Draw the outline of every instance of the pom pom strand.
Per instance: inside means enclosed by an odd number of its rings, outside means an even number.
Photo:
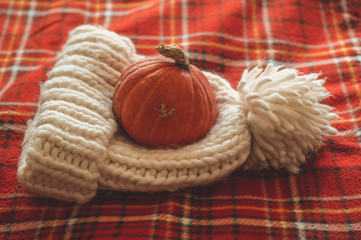
[[[288,68],[280,69],[282,67],[269,64],[264,70],[256,67],[250,71],[245,70],[237,88],[241,101],[245,108],[247,113],[247,120],[252,135],[251,152],[247,160],[242,167],[245,169],[262,169],[272,167],[277,169],[285,168],[292,173],[298,173],[300,170],[300,165],[306,161],[312,153],[318,150],[322,146],[324,137],[327,134],[332,135],[338,132],[331,126],[329,121],[338,117],[335,113],[329,113],[334,109],[319,102],[328,97],[330,93],[323,87],[324,79],[318,79],[319,74],[300,75],[297,70]]]

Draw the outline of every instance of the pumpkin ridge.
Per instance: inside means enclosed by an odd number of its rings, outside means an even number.
[[[206,108],[207,110],[207,115],[209,116],[213,116],[213,112],[210,112],[214,109],[210,107],[215,104],[216,104],[213,97],[209,97],[213,95],[213,90],[209,88],[207,83],[206,82],[206,81],[209,82],[205,75],[202,72],[198,71],[194,71],[198,73],[199,79],[201,79],[203,80],[198,83],[202,85],[203,96],[207,95],[208,97],[205,98],[205,100],[207,104],[208,107]],[[207,118],[209,122],[205,125],[208,126],[214,123],[215,119],[213,117],[211,118]],[[204,76],[203,77],[203,78],[200,77]]]
[[[175,134],[174,131],[170,131],[166,134],[165,138],[165,142],[169,142],[169,140],[171,137],[171,136]],[[182,74],[180,74],[179,77],[182,77],[182,80],[180,81],[181,83],[189,85],[187,82],[190,81]],[[186,125],[184,125],[185,130],[186,129],[188,129],[190,128]],[[185,89],[184,87],[180,87],[180,89]],[[179,101],[182,101],[182,99],[179,99]],[[178,94],[181,96],[182,96],[182,94]],[[192,110],[194,109],[192,108],[191,108]]]
[[[166,78],[163,76],[162,78],[158,79],[157,79],[153,82],[156,82],[154,86],[152,86],[152,88],[144,98],[141,105],[138,108],[138,110],[134,118],[135,119],[136,119],[132,125],[132,127],[131,131],[134,132],[134,130],[137,126],[139,123],[141,119],[137,116],[143,112],[144,112],[144,106],[146,105],[147,101],[161,83],[162,80]],[[157,77],[159,71],[162,71],[162,69],[157,69],[157,70],[147,75],[147,77],[142,81],[150,81],[152,80],[147,78],[151,78],[152,75],[156,75]],[[153,135],[149,132],[148,137]],[[136,88],[136,85],[139,85],[137,84],[133,87]],[[154,124],[153,125],[154,127]]]
[[[150,145],[150,141],[151,143],[153,138],[154,141],[154,133],[157,128],[158,127],[156,127],[159,122],[161,119],[162,118],[157,118],[153,123],[152,127],[149,131],[149,135],[148,133],[147,138],[146,144]]]
[[[157,129],[157,127],[156,127],[158,123],[161,119],[162,118],[157,118],[156,122],[154,122],[153,126],[150,131],[148,135],[148,142],[152,142],[150,141],[153,137],[154,140],[155,129]],[[162,80],[166,80],[167,81],[169,76],[167,75],[164,76],[160,79],[158,81]],[[169,132],[166,137],[167,140],[168,136],[168,135],[172,135],[173,133],[173,131],[169,131]],[[171,89],[167,89],[169,90],[163,95],[167,95],[168,93]],[[163,68],[162,70],[164,70]]]
[[[201,79],[203,80],[198,82],[201,86],[202,84],[202,88],[201,88],[203,92],[202,96],[209,96],[204,98],[206,102],[208,107],[207,108],[206,107],[208,116],[212,116],[212,118],[209,117],[207,118],[209,122],[205,125],[208,126],[212,126],[216,118],[213,117],[213,112],[210,112],[214,109],[211,106],[215,104],[216,104],[215,99],[213,93],[214,93],[212,89],[207,86],[209,86],[208,84],[209,82],[206,76],[200,71],[194,71],[196,75],[198,75],[199,78],[197,79]],[[217,115],[217,112],[214,114]]]
[[[130,97],[133,92],[137,90],[137,87],[133,87],[126,95],[125,93],[125,97],[121,103],[122,103],[120,108],[120,116],[123,116],[125,114],[126,108],[125,106],[127,105]],[[138,85],[146,80],[143,80],[139,82],[135,85]],[[121,117],[120,121],[121,119],[121,123],[123,126],[123,120]],[[121,94],[122,93],[118,94],[121,95]]]
[[[145,100],[149,98],[154,91],[155,91],[154,88],[150,91],[149,91],[147,95],[145,97],[143,102],[142,100],[141,106],[140,104],[137,108],[137,111],[134,116],[135,121],[132,123],[131,128],[127,131],[129,131],[129,135],[134,136],[136,131],[134,130],[136,129],[138,124],[139,124],[140,119],[138,117],[139,113],[140,115],[142,111],[143,113],[144,108],[144,104],[145,106],[147,102]],[[137,90],[137,84],[138,86],[141,82],[140,82],[135,85],[134,86],[132,90],[135,89]],[[147,80],[145,78],[142,82],[147,82]],[[124,106],[126,103],[125,101]]]
[[[207,101],[208,97],[205,92],[203,88],[204,87],[199,81],[195,81],[194,84],[196,84],[198,93],[197,95],[196,93],[198,102],[195,104],[203,105],[201,106],[209,106]],[[208,108],[208,107],[205,110],[205,107],[200,108],[202,111],[198,113],[198,118],[195,122],[197,123],[196,126],[198,128],[202,129],[204,132],[206,123],[205,123],[198,119],[205,119],[204,118],[205,115],[206,117],[208,113],[209,115]],[[193,69],[192,70],[192,74],[196,75],[198,80],[201,77],[199,73]],[[200,137],[202,136],[197,136]]]
[[[194,121],[195,113],[195,109],[190,107],[191,111],[189,115],[190,115],[187,122],[186,129],[188,129],[187,133],[188,137],[189,135],[192,130],[192,124]],[[188,77],[183,76],[184,82],[186,82],[186,84],[190,86],[189,90],[191,90],[192,96],[192,101],[190,102],[194,103],[196,101],[195,98],[195,91],[194,86],[192,81],[188,81],[190,80],[186,78]]]

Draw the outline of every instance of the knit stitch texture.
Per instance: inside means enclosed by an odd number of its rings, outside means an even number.
[[[324,134],[332,134],[336,132],[327,121],[338,116],[329,113],[330,108],[318,102],[328,96],[327,92],[322,86],[324,80],[317,80],[318,74],[299,77],[297,71],[290,69],[278,71],[279,67],[269,66],[263,71],[256,68],[250,72],[246,71],[237,90],[233,89],[226,80],[212,73],[204,72],[210,83],[216,97],[218,116],[214,126],[202,139],[192,144],[176,148],[152,149],[137,144],[131,140],[118,128],[112,108],[112,100],[115,84],[126,67],[144,57],[136,54],[135,47],[130,40],[106,29],[85,25],[77,28],[71,32],[69,38],[42,88],[39,108],[25,135],[22,154],[19,161],[18,176],[22,184],[32,191],[47,196],[73,202],[82,203],[90,201],[95,195],[98,188],[115,190],[148,192],[165,190],[172,191],[181,188],[207,184],[225,177],[244,163],[245,169],[260,169],[269,167],[286,168],[292,172],[297,172],[309,153],[317,150],[321,145]]]
[[[92,199],[99,185],[103,188],[119,190],[142,191],[173,190],[180,188],[209,183],[226,176],[241,165],[247,158],[250,148],[250,137],[243,108],[239,103],[237,94],[225,80],[211,73],[205,73],[216,95],[218,110],[218,118],[212,130],[199,142],[175,149],[150,149],[138,145],[128,139],[118,129],[112,109],[112,99],[115,83],[125,68],[143,57],[135,54],[135,47],[129,39],[118,35],[113,32],[92,26],[81,26],[71,32],[69,38],[42,88],[39,108],[37,113],[26,132],[19,164],[18,176],[22,184],[31,190],[47,196],[80,203],[84,203]]]

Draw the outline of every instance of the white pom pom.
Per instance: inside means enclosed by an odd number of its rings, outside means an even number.
[[[337,115],[329,112],[332,108],[319,102],[330,95],[323,86],[324,80],[318,79],[319,74],[299,75],[297,70],[287,68],[280,70],[280,67],[269,64],[265,70],[257,68],[244,72],[241,80],[237,88],[242,102],[248,111],[247,118],[252,135],[252,143],[251,152],[247,160],[243,165],[245,169],[262,169],[271,166],[277,169],[284,168],[293,173],[298,173],[301,165],[312,153],[320,148],[323,142],[323,137],[327,134],[331,135],[337,132],[330,124],[329,120],[337,118]]]

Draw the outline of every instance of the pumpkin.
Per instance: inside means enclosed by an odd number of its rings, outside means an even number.
[[[116,85],[113,100],[113,104],[114,112],[118,122],[125,131],[132,139],[141,144],[151,147],[164,147],[177,146],[191,143],[203,137],[210,129],[214,124],[217,117],[217,111],[215,95],[208,80],[201,70],[195,66],[190,64],[184,51],[179,47],[175,45],[170,45],[162,44],[155,48],[163,56],[150,57],[139,61],[130,66],[124,71]]]

